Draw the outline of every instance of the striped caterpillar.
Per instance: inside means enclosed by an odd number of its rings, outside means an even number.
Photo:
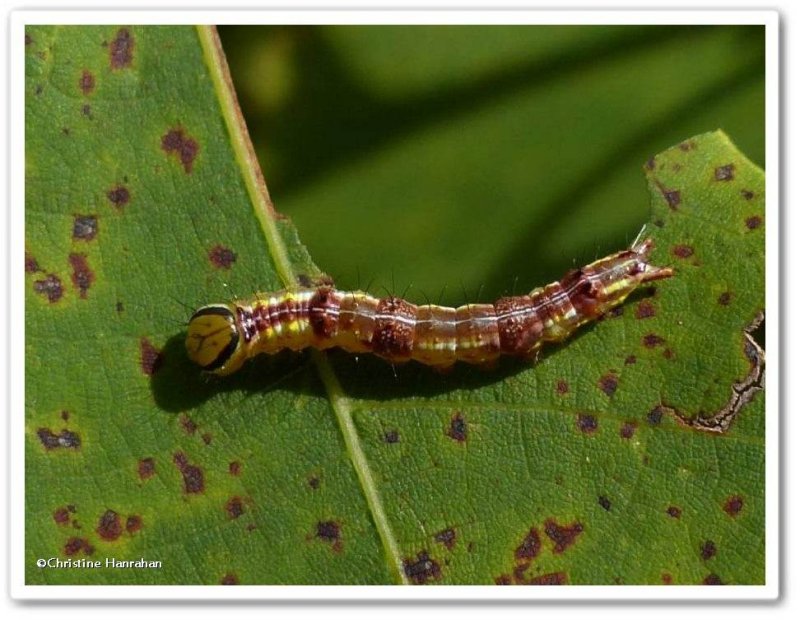
[[[531,359],[544,342],[561,342],[582,325],[599,317],[620,304],[642,283],[672,277],[672,268],[653,266],[647,261],[654,242],[648,239],[627,249],[598,260],[582,268],[569,271],[561,280],[533,290],[527,295],[500,298],[492,304],[469,304],[454,308],[435,305],[416,305],[397,297],[376,298],[364,292],[344,292],[329,286],[288,290],[258,296],[250,302],[207,305],[196,311],[189,321],[186,343],[189,358],[205,371],[219,375],[227,375],[239,369],[247,359],[261,353],[274,353],[282,349],[300,350],[309,347],[323,349],[338,347],[352,353],[372,353],[393,363],[413,360],[444,370],[461,361],[473,364],[486,364],[505,354]]]

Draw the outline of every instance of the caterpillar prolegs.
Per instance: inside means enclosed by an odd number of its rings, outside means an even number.
[[[261,353],[274,353],[283,349],[300,350],[309,347],[323,349],[338,347],[352,353],[371,353],[396,364],[413,360],[441,369],[447,369],[459,361],[475,364],[489,363],[503,354],[531,358],[545,342],[561,342],[582,325],[597,318],[622,303],[641,283],[672,277],[672,268],[652,266],[648,260],[654,242],[647,239],[626,249],[569,272],[560,280],[536,289],[525,295],[501,298],[492,304],[467,304],[456,308],[433,305],[416,305],[395,296],[376,298],[362,291],[344,292],[327,285],[264,294],[251,301],[208,305],[196,311],[189,321],[186,344],[189,357],[205,371],[225,376],[239,369],[247,359]]]

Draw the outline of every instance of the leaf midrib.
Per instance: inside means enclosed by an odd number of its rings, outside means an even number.
[[[286,248],[271,214],[273,210],[266,186],[259,172],[257,160],[233,88],[228,68],[215,27],[211,26],[197,26],[199,40],[231,141],[237,163],[241,171],[253,207],[262,229],[278,275],[287,287],[295,286],[296,278]],[[407,584],[401,557],[395,536],[387,517],[365,453],[353,419],[353,407],[324,353],[315,351],[314,360],[340,428],[348,455],[358,478],[366,502],[379,535],[396,582]]]

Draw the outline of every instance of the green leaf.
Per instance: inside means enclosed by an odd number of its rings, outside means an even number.
[[[228,379],[207,382],[185,358],[180,324],[197,305],[282,287],[300,276],[321,277],[290,224],[272,211],[227,83],[227,74],[213,30],[176,27],[30,27],[26,41],[26,347],[26,582],[31,583],[573,583],[764,583],[764,408],[758,351],[745,333],[764,304],[764,173],[742,156],[721,132],[694,137],[647,163],[654,215],[645,233],[656,240],[655,264],[675,266],[676,276],[628,301],[623,310],[546,352],[535,367],[508,360],[492,373],[465,366],[444,377],[416,364],[393,369],[380,361],[341,353],[262,356]],[[162,561],[161,568],[38,569],[36,559],[52,557]],[[733,402],[731,416],[718,415]]]

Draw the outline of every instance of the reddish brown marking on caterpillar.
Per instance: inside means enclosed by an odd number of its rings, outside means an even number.
[[[671,277],[673,269],[653,266],[648,262],[653,243],[649,239],[569,273],[560,280],[536,289],[525,295],[501,298],[492,304],[469,304],[454,308],[431,305],[416,305],[394,296],[379,299],[362,292],[339,291],[328,285],[260,295],[250,303],[215,304],[202,307],[191,318],[186,340],[189,357],[207,371],[223,376],[234,372],[250,357],[260,353],[274,353],[283,349],[299,350],[309,347],[324,349],[338,347],[352,353],[372,353],[395,364],[413,360],[446,371],[458,361],[487,365],[504,354],[533,360],[542,344],[562,342],[581,326],[617,309],[630,293],[643,283]]]

